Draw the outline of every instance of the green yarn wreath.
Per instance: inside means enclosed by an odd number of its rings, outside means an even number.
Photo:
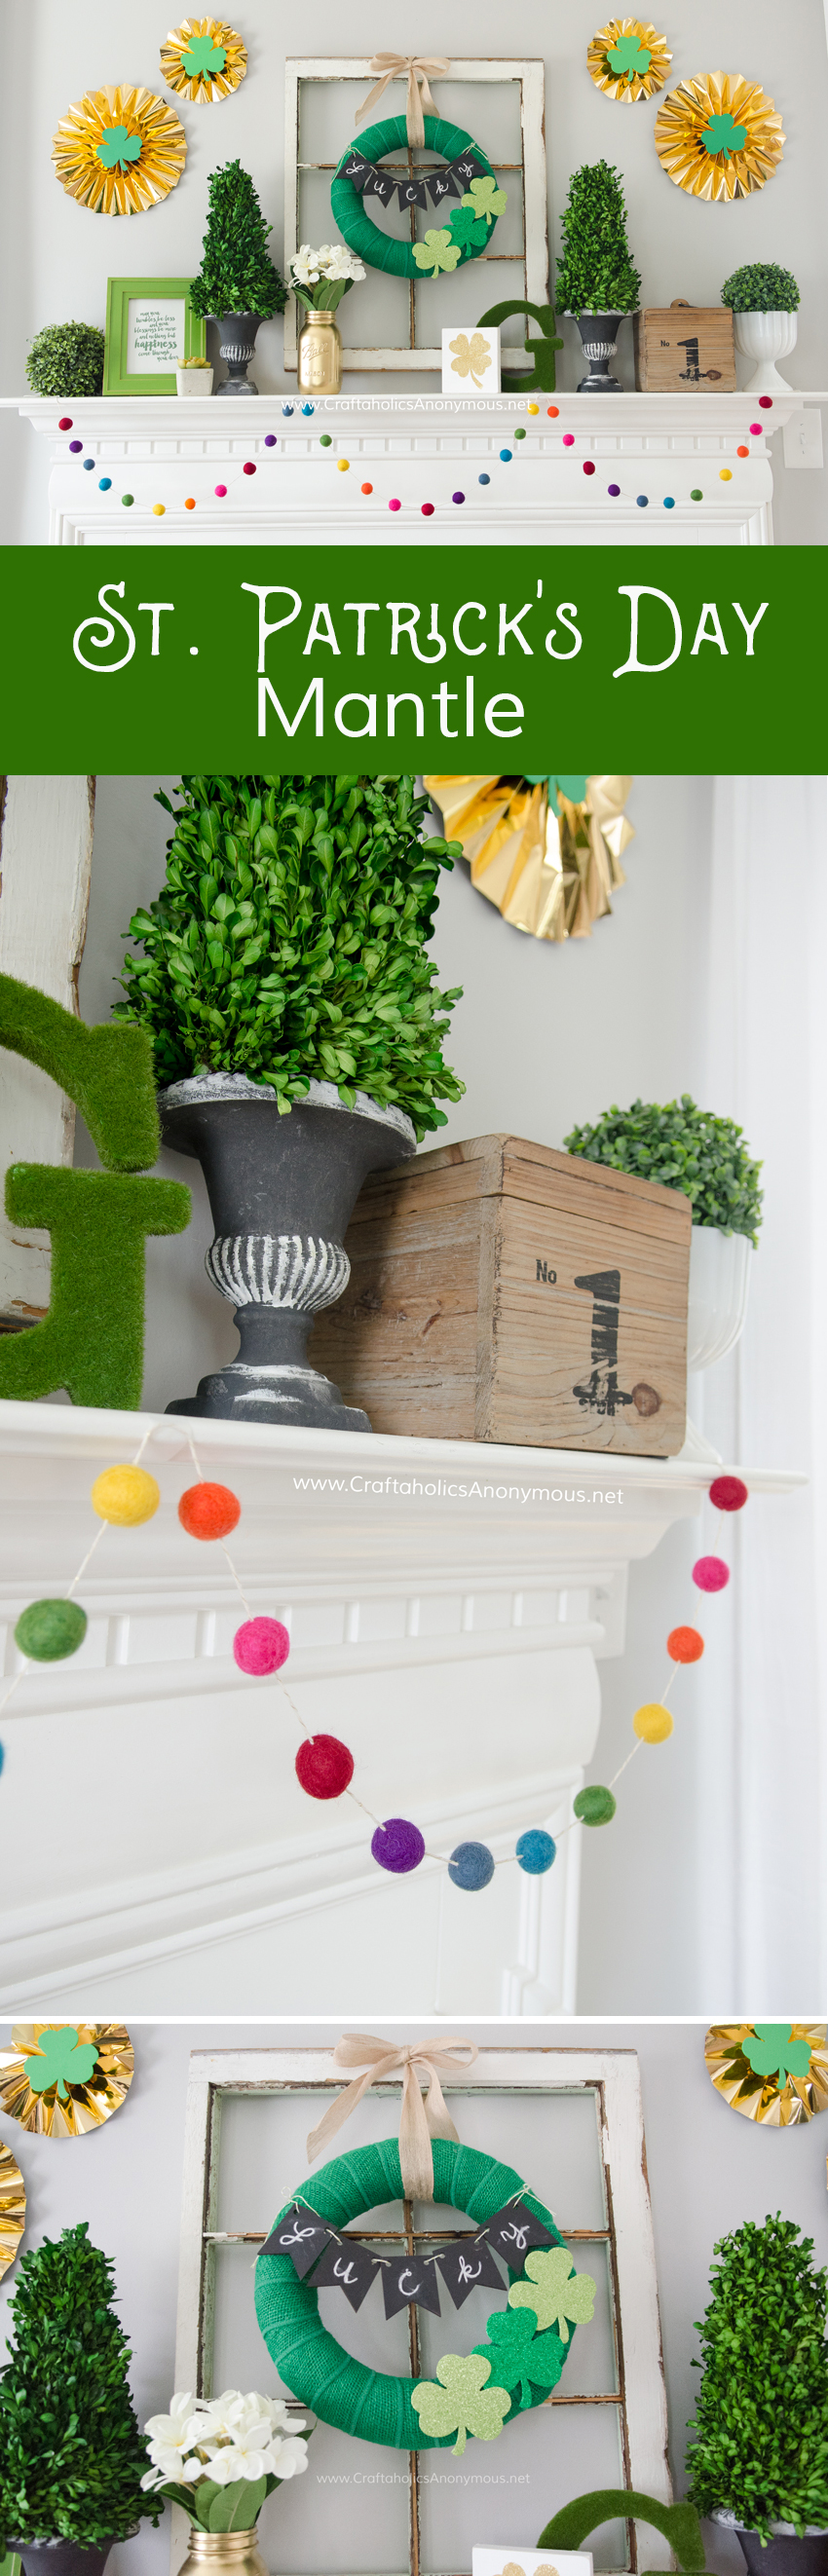
[[[361,197],[341,168],[355,147],[349,145],[342,155],[331,185],[331,210],[345,242],[367,265],[407,279],[421,280],[443,267],[450,271],[481,255],[505,201],[505,192],[498,190],[495,175],[484,152],[467,131],[427,114],[424,119],[426,147],[452,163],[464,150],[472,150],[483,165],[480,177],[491,182],[499,202],[495,212],[474,216],[471,205],[453,199],[451,217],[441,225],[439,209],[435,209],[432,235],[435,242],[448,244],[448,249],[434,250],[430,270],[428,259],[416,260],[412,243],[394,239],[382,233],[365,211]],[[377,162],[392,151],[407,147],[407,120],[402,116],[377,122],[360,139],[359,149],[367,158]]]
[[[356,2438],[408,2451],[453,2445],[454,2435],[429,2436],[423,2432],[411,2399],[416,2380],[375,2371],[348,2355],[321,2321],[317,2293],[309,2282],[299,2280],[287,2255],[260,2255],[255,2268],[256,2316],[273,2362],[292,2395],[324,2421]],[[366,2212],[403,2198],[398,2140],[390,2139],[349,2152],[331,2161],[298,2193],[293,2193],[272,2222],[275,2229],[298,2199],[337,2230]],[[563,2241],[548,2210],[525,2186],[517,2171],[472,2148],[439,2139],[433,2141],[435,2202],[461,2211],[482,2226],[517,2194],[550,2231],[557,2246]],[[531,2405],[541,2404],[549,2389],[539,2388],[531,2394]],[[521,2410],[518,2387],[505,2421]],[[510,2269],[510,2282],[522,2276]],[[573,2346],[571,2329],[565,2355]]]

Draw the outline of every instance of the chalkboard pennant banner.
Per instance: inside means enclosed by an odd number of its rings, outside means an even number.
[[[359,2310],[380,2266],[360,2243],[343,2241],[331,2235],[313,2283],[314,2290],[332,2286],[341,2289],[354,2310]]]
[[[452,168],[448,167],[444,170],[435,172],[427,175],[426,185],[432,204],[436,205],[446,198],[458,200],[463,192],[463,185]]]
[[[488,2242],[483,2238],[459,2242],[440,2253],[437,2267],[450,2295],[455,2308],[459,2309],[473,2290],[479,2286],[503,2290],[503,2280]]]
[[[388,174],[374,166],[370,171],[363,185],[362,191],[363,197],[376,197],[384,205],[389,205],[394,196],[398,185]]]
[[[356,192],[365,198],[375,197],[384,205],[390,205],[396,196],[402,210],[413,205],[426,211],[429,199],[434,206],[446,198],[459,200],[469,188],[472,177],[482,174],[487,166],[473,148],[467,148],[453,163],[434,171],[418,173],[401,181],[354,149],[341,166],[341,174],[350,180]]]
[[[259,2251],[266,2255],[288,2254],[299,2279],[304,2278],[322,2253],[333,2233],[326,2223],[309,2210],[297,2206],[280,2221]]]
[[[483,2233],[490,2246],[503,2256],[512,2269],[520,2268],[528,2252],[534,2248],[552,2246],[556,2240],[548,2228],[529,2209],[523,2201],[518,2199],[497,2213],[487,2224]]]
[[[342,166],[342,175],[349,179],[357,192],[362,195],[369,177],[375,174],[375,166],[368,157],[354,150]]]
[[[427,206],[426,184],[425,179],[414,179],[397,183],[399,203],[402,208],[413,204],[425,210]]]
[[[435,2261],[432,2257],[422,2261],[408,2255],[382,2263],[382,2279],[386,2318],[390,2319],[406,2306],[414,2304],[440,2316],[440,2304]]]

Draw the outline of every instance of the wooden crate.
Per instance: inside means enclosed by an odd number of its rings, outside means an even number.
[[[509,1135],[493,1135],[433,1150],[366,1182],[345,1240],[352,1271],[343,1299],[316,1320],[309,1345],[312,1362],[336,1380],[348,1402],[365,1406],[375,1432],[510,1442],[663,1456],[677,1453],[685,1438],[687,1318],[691,1204],[686,1195]]]
[[[679,392],[686,389],[720,392],[736,391],[733,319],[730,307],[698,308],[676,299],[669,308],[645,308],[634,316],[635,387],[654,392]]]

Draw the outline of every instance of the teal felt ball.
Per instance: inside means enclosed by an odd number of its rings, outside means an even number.
[[[494,1873],[494,1859],[488,1847],[478,1841],[466,1841],[458,1845],[451,1855],[448,1865],[449,1876],[460,1889],[477,1892],[489,1883]]]
[[[610,1790],[605,1786],[594,1784],[583,1789],[576,1794],[573,1804],[574,1815],[587,1826],[601,1826],[611,1821],[616,1812],[616,1802]]]
[[[77,1651],[83,1641],[87,1627],[87,1617],[80,1605],[68,1599],[44,1599],[28,1606],[17,1621],[14,1633],[19,1650],[29,1659],[46,1662],[65,1658]]]
[[[552,1836],[542,1829],[528,1829],[519,1836],[516,1846],[516,1856],[521,1868],[529,1874],[543,1874],[551,1868],[556,1856],[556,1844]]]

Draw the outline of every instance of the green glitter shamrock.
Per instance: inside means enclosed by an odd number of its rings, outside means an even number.
[[[514,2393],[519,2390],[521,2410],[531,2405],[533,2388],[551,2389],[560,2378],[565,2356],[563,2345],[555,2334],[536,2334],[535,2320],[527,2308],[516,2310],[496,2311],[487,2321],[487,2334],[490,2346],[494,2347],[493,2365],[500,2381]],[[489,2359],[487,2347],[479,2346],[474,2351]]]
[[[213,72],[220,73],[224,69],[226,58],[226,48],[212,40],[208,34],[192,38],[181,56],[182,66],[189,77],[207,79]]]
[[[788,2075],[801,2079],[807,2076],[810,2067],[811,2049],[807,2040],[793,2041],[791,2024],[764,2024],[754,2026],[753,2033],[743,2042],[743,2052],[754,2073],[766,2078],[776,2073],[778,2091],[782,2090]]]
[[[474,209],[476,217],[484,217],[487,227],[504,211],[507,201],[506,191],[498,188],[495,178],[491,176],[476,176],[471,182],[470,192],[464,194],[461,200],[462,207]]]
[[[712,115],[700,138],[705,150],[711,157],[721,154],[728,160],[733,152],[743,149],[747,138],[746,127],[735,124],[732,112]]]
[[[81,2084],[89,2081],[100,2053],[93,2043],[80,2044],[77,2027],[67,2025],[42,2030],[39,2043],[39,2054],[24,2059],[24,2069],[31,2091],[39,2095],[56,2086],[58,2099],[64,2101],[68,2099],[66,2080],[74,2084]]]
[[[630,83],[636,74],[643,79],[649,68],[652,57],[650,51],[635,34],[621,35],[616,44],[607,51],[606,59],[612,71]]]
[[[419,2417],[422,2432],[438,2436],[457,2431],[458,2437],[452,2448],[458,2457],[464,2452],[468,2432],[486,2441],[496,2438],[510,2409],[510,2394],[504,2387],[487,2385],[490,2379],[490,2365],[485,2356],[445,2356],[437,2363],[437,2382],[420,2382],[412,2391],[411,2401]]]
[[[546,784],[549,792],[549,801],[559,810],[559,792],[569,801],[576,803],[582,803],[586,797],[587,783],[587,774],[539,774],[524,773],[529,784]]]
[[[125,125],[120,124],[108,129],[98,146],[96,155],[107,170],[118,167],[123,171],[139,160],[142,146],[140,135],[129,132]]]
[[[525,2271],[530,2277],[512,2284],[509,2293],[509,2306],[531,2308],[536,2315],[539,2329],[544,2329],[556,2323],[563,2344],[569,2341],[568,2320],[573,2323],[590,2321],[593,2315],[595,2284],[590,2275],[574,2273],[570,2254],[566,2248],[534,2249],[526,2257]]]
[[[473,210],[463,201],[460,206],[453,207],[449,222],[449,238],[462,246],[471,245],[481,248],[486,238],[486,224],[476,216]]]
[[[426,232],[424,242],[413,244],[413,256],[418,267],[436,277],[441,270],[454,271],[461,257],[460,245],[452,243],[449,231],[444,229],[431,229]]]

